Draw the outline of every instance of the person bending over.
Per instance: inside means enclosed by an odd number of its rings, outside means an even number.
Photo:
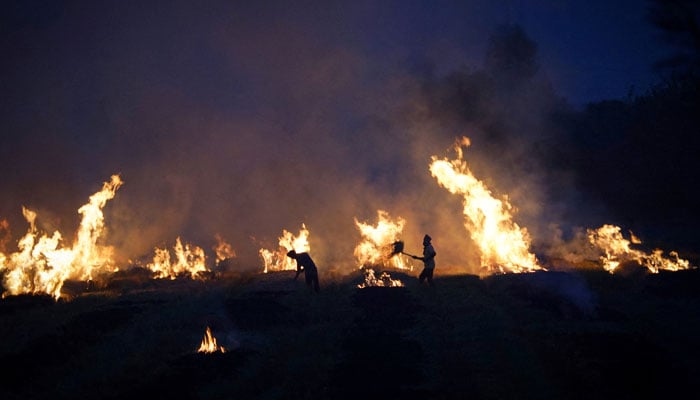
[[[295,281],[303,271],[305,275],[305,280],[308,287],[313,289],[317,294],[319,291],[319,283],[317,267],[308,253],[304,252],[298,253],[294,250],[290,250],[287,254],[287,256],[296,260],[297,268],[295,278]]]

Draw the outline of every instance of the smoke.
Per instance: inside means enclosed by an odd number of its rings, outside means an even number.
[[[526,300],[528,304],[550,310],[559,314],[564,318],[579,318],[596,316],[599,301],[597,293],[589,287],[584,278],[575,273],[565,272],[535,272],[526,274],[520,274],[508,277],[498,276],[487,277],[485,281],[489,286],[503,291],[509,295],[514,295]]]
[[[540,69],[537,53],[537,46],[518,25],[503,25],[494,31],[488,43],[483,67],[454,70],[444,75],[429,74],[423,78],[421,88],[421,119],[416,125],[416,131],[440,132],[442,144],[450,136],[466,135],[471,139],[472,146],[466,150],[464,157],[476,177],[484,182],[496,198],[507,198],[515,208],[514,213],[515,222],[527,229],[533,239],[533,247],[540,257],[560,251],[560,246],[575,245],[564,243],[561,232],[551,229],[579,229],[574,225],[595,207],[577,207],[585,200],[575,189],[574,172],[562,162],[571,144],[568,134],[556,121],[556,114],[570,112],[570,106],[552,88],[544,71]],[[463,249],[470,246],[463,231],[451,230],[457,239],[450,245]],[[456,218],[458,211],[453,208],[449,215]],[[426,140],[435,141],[437,137],[433,136]],[[424,142],[424,137],[416,137]]]
[[[408,253],[419,253],[423,234],[431,234],[442,271],[475,272],[479,267],[478,255],[463,225],[460,200],[439,187],[428,171],[431,156],[444,157],[455,137],[468,135],[474,144],[465,156],[478,178],[517,207],[516,219],[537,238],[549,238],[548,224],[562,220],[572,183],[566,172],[554,172],[546,167],[566,141],[547,117],[566,107],[539,69],[536,44],[517,26],[508,25],[495,31],[482,54],[408,54],[397,47],[377,58],[377,49],[361,45],[381,21],[372,21],[366,32],[353,25],[369,5],[345,8],[338,4],[311,10],[298,9],[284,3],[259,5],[216,2],[196,8],[184,1],[167,6],[96,4],[84,7],[67,6],[39,28],[27,25],[18,30],[10,59],[27,61],[38,80],[21,75],[9,95],[27,100],[24,110],[10,109],[15,115],[3,141],[18,151],[1,151],[3,161],[20,171],[20,176],[3,182],[2,216],[8,217],[17,233],[12,213],[20,201],[36,204],[40,216],[70,236],[78,222],[76,209],[112,174],[119,173],[125,183],[104,209],[108,231],[104,240],[116,248],[118,263],[152,257],[155,246],[172,248],[177,237],[205,249],[212,259],[217,234],[232,246],[241,268],[262,269],[257,249],[275,247],[283,229],[296,232],[304,223],[310,232],[311,253],[320,268],[349,271],[356,266],[351,254],[360,237],[354,219],[372,223],[379,208],[407,221],[403,238]],[[437,39],[422,46],[452,49],[460,47]],[[376,39],[386,45],[402,32],[398,30]]]

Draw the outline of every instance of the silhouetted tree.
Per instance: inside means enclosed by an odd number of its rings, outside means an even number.
[[[638,96],[621,99],[610,99],[589,104],[581,111],[570,110],[556,115],[556,123],[565,131],[570,133],[573,145],[566,149],[567,158],[562,166],[573,170],[578,188],[606,206],[615,223],[622,224],[639,234],[651,245],[650,240],[657,240],[660,247],[671,245],[679,250],[683,248],[693,250],[700,246],[700,240],[692,232],[700,222],[700,213],[695,209],[700,190],[696,183],[700,180],[700,171],[697,167],[697,149],[700,145],[700,62],[699,0],[652,0],[649,10],[649,20],[661,33],[674,52],[673,56],[659,61],[656,66],[664,79]]]

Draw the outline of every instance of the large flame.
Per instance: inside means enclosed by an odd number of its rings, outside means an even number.
[[[193,279],[201,278],[202,274],[210,270],[206,267],[206,256],[202,248],[187,243],[183,244],[179,236],[177,237],[175,246],[173,248],[176,260],[172,261],[170,253],[167,249],[155,248],[155,254],[152,263],[147,264],[147,268],[155,273],[156,278],[168,278],[173,280],[182,275],[188,275]]]
[[[621,263],[631,261],[645,267],[652,273],[657,273],[661,270],[677,271],[691,268],[689,261],[679,258],[678,252],[672,251],[668,254],[674,259],[664,258],[662,250],[656,249],[650,254],[631,248],[630,244],[639,244],[642,242],[637,237],[631,234],[631,241],[624,238],[621,232],[621,228],[617,226],[607,224],[595,230],[591,229],[587,230],[588,238],[591,244],[604,253],[600,258],[605,270],[612,273],[618,268]]]
[[[102,210],[108,200],[112,199],[123,182],[118,175],[112,175],[111,180],[103,184],[102,190],[90,196],[89,201],[77,211],[83,216],[73,245],[69,247],[62,245],[63,236],[56,230],[50,237],[36,228],[37,213],[23,206],[23,214],[30,226],[28,232],[18,242],[19,251],[8,255],[0,252],[0,270],[4,271],[3,282],[6,292],[2,295],[32,294],[45,293],[59,299],[62,287],[66,279],[89,280],[99,273],[107,273],[116,271],[112,258],[114,249],[110,246],[104,246],[97,243],[104,231],[104,217]]]
[[[362,236],[362,241],[354,248],[354,254],[360,268],[381,266],[384,267],[391,267],[399,269],[412,269],[412,265],[406,263],[405,259],[401,256],[392,254],[393,250],[393,243],[399,240],[406,222],[403,218],[399,217],[392,221],[389,213],[383,210],[377,210],[377,216],[378,220],[375,226],[359,221],[355,218],[355,223]]]
[[[539,264],[534,254],[529,252],[530,238],[526,229],[519,226],[513,220],[511,213],[512,207],[506,196],[499,200],[494,197],[484,183],[477,179],[472,173],[463,157],[462,147],[470,146],[470,141],[466,136],[455,142],[454,148],[458,156],[455,160],[439,159],[433,155],[430,170],[432,176],[436,178],[439,184],[454,194],[463,196],[463,212],[465,216],[465,226],[480,251],[481,266],[489,273],[498,272],[528,272],[543,269]]]
[[[217,345],[216,337],[214,338],[209,327],[207,326],[205,334],[198,350],[198,352],[203,353],[213,353],[217,352],[226,353],[225,347]]]
[[[296,261],[286,256],[287,251],[294,250],[298,253],[311,251],[308,239],[310,233],[303,223],[302,227],[296,236],[284,229],[282,235],[278,241],[279,246],[277,250],[270,250],[262,248],[258,251],[264,263],[264,274],[271,271],[296,270]]]

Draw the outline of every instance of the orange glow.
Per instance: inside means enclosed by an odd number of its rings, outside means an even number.
[[[631,231],[629,231],[630,235],[630,240],[632,244],[640,244],[642,243],[641,239],[640,239]]]
[[[264,263],[264,268],[263,272],[267,273],[271,271],[296,270],[296,260],[286,256],[287,252],[293,249],[298,253],[310,251],[310,246],[308,240],[310,233],[303,223],[299,233],[296,237],[290,232],[283,229],[282,235],[278,241],[279,246],[277,250],[270,250],[262,248],[258,251]]]
[[[118,175],[112,175],[111,180],[103,184],[102,190],[90,196],[89,201],[77,210],[83,216],[73,246],[63,246],[63,235],[57,230],[50,236],[39,231],[36,226],[37,213],[23,206],[23,214],[30,226],[28,232],[18,242],[19,251],[8,255],[0,253],[0,270],[4,272],[3,284],[6,290],[2,295],[33,294],[46,293],[57,299],[61,296],[61,289],[66,279],[90,280],[97,274],[114,272],[117,270],[112,259],[113,247],[97,244],[104,231],[104,218],[102,210],[108,200],[112,199],[123,182]]]
[[[173,280],[182,275],[188,275],[193,279],[201,278],[202,273],[209,271],[206,265],[206,257],[202,248],[185,243],[184,246],[179,236],[177,237],[175,246],[173,247],[175,260],[171,262],[171,257],[170,252],[166,249],[156,248],[153,262],[148,264],[146,267],[156,274],[155,278],[167,278]]]
[[[217,352],[226,353],[225,347],[217,345],[216,338],[212,337],[211,330],[207,326],[205,334],[198,350],[196,350],[200,353],[213,353]]]
[[[224,260],[236,257],[236,254],[231,245],[225,241],[223,239],[218,233],[215,236],[217,243],[213,248],[215,252],[216,256],[216,264]]]
[[[691,268],[689,261],[679,258],[678,252],[672,251],[668,254],[673,258],[671,259],[664,257],[662,250],[656,249],[650,254],[631,248],[629,244],[641,244],[641,240],[631,233],[631,241],[624,238],[621,232],[621,228],[617,226],[607,224],[595,230],[591,229],[587,230],[589,242],[605,254],[600,256],[600,258],[603,268],[610,273],[614,273],[621,263],[631,261],[645,267],[652,273],[657,273],[661,270],[677,271]]]
[[[474,176],[463,158],[462,148],[470,145],[469,139],[465,137],[455,142],[454,149],[458,155],[455,160],[439,159],[433,155],[430,170],[433,177],[437,178],[438,183],[452,193],[463,196],[463,211],[465,218],[465,226],[472,239],[479,246],[481,265],[488,273],[523,272],[529,272],[542,269],[535,257],[529,250],[531,240],[527,231],[514,222],[511,212],[513,208],[505,195],[502,199],[495,198],[485,184]]]
[[[11,234],[8,220],[2,219],[0,222],[0,259],[1,260],[3,256],[2,254],[5,252],[6,246],[9,242],[11,238]],[[0,265],[1,266],[3,262],[0,261]]]
[[[355,218],[355,223],[362,236],[361,242],[355,247],[354,252],[359,268],[372,267],[392,267],[397,269],[412,270],[412,265],[406,262],[405,258],[400,254],[392,257],[393,243],[399,240],[406,221],[403,218],[399,217],[392,221],[388,213],[383,210],[377,210],[378,223],[374,226],[359,221]]]
[[[365,281],[357,286],[358,288],[375,287],[403,287],[404,285],[400,280],[396,279],[392,279],[389,273],[384,272],[377,278],[373,269],[369,268],[364,269],[365,275]]]

